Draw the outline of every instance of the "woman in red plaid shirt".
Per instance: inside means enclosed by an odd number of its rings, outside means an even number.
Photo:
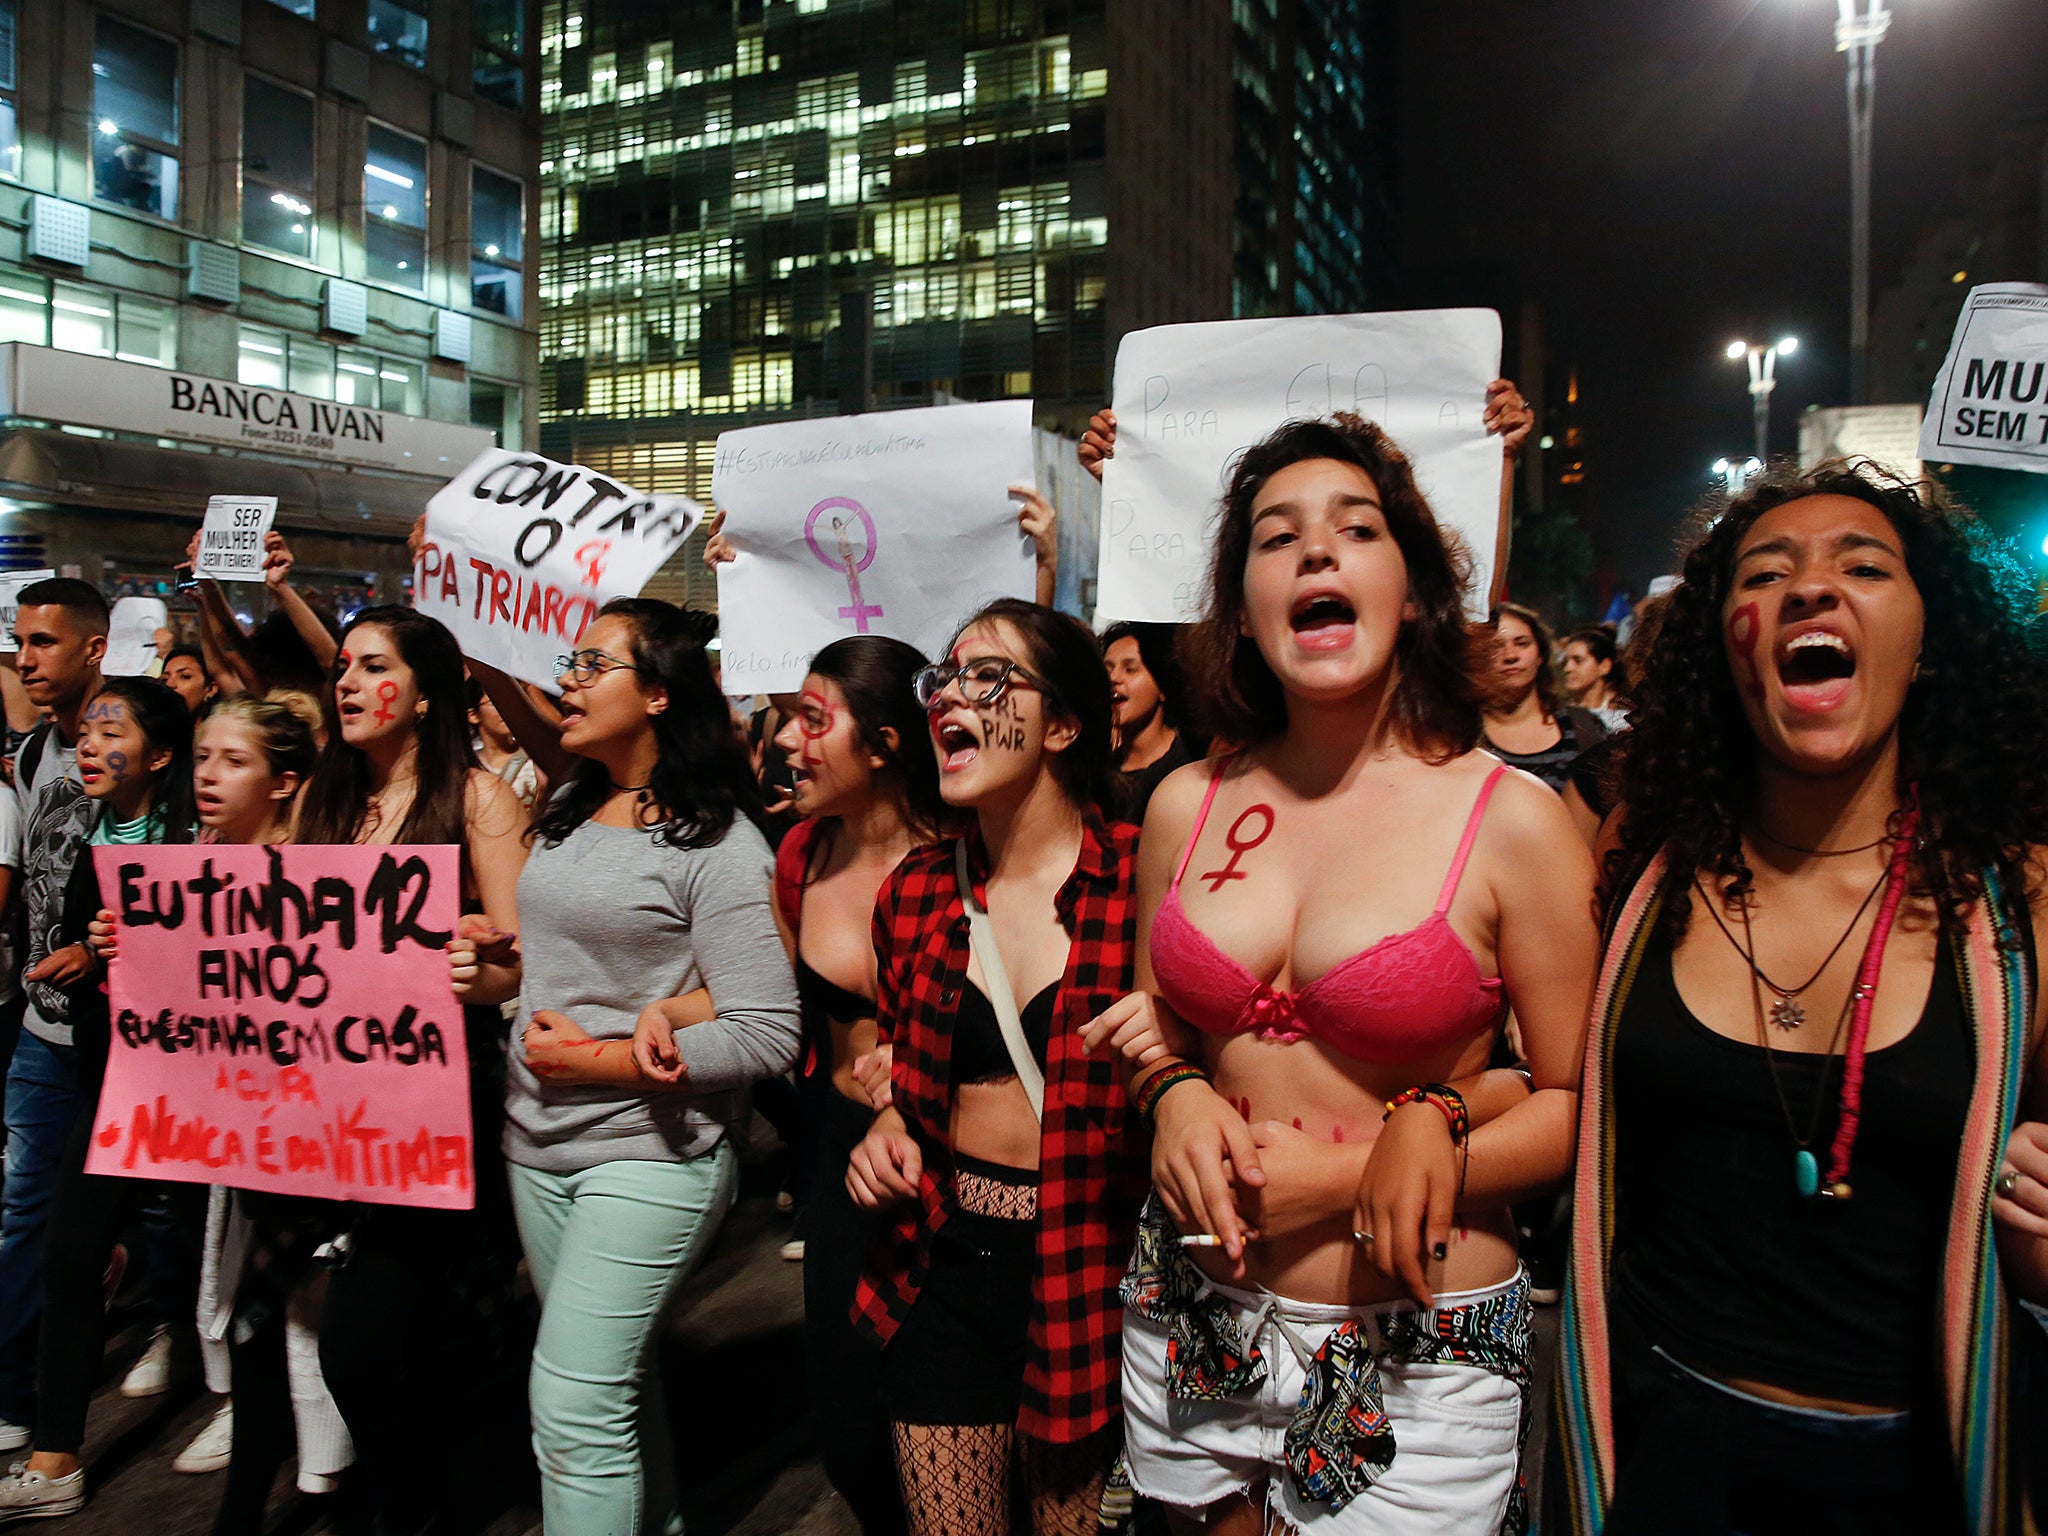
[[[851,1159],[847,1185],[861,1204],[894,1209],[896,1222],[877,1247],[854,1303],[860,1324],[883,1347],[881,1382],[912,1530],[919,1536],[998,1536],[1009,1529],[1013,1463],[1022,1476],[1035,1533],[1092,1533],[1117,1425],[1120,1314],[1116,1291],[1145,1182],[1142,1139],[1129,1124],[1119,1064],[1083,1053],[1079,1030],[1133,984],[1135,828],[1105,821],[1100,806],[1113,792],[1109,686],[1093,636],[1078,622],[1036,605],[1004,599],[987,607],[963,629],[942,663],[917,676],[947,804],[972,818],[966,837],[910,853],[883,887],[875,915],[878,1032],[893,1051],[891,1100]]]
[[[1153,796],[1140,860],[1141,987],[1089,1030],[1141,1062],[1133,1104],[1155,1118],[1154,1187],[1124,1290],[1124,1397],[1132,1487],[1169,1505],[1177,1532],[1493,1536],[1526,1520],[1517,1454],[1528,1420],[1530,1307],[1508,1204],[1558,1184],[1571,1162],[1582,1038],[1596,955],[1592,862],[1553,794],[1479,750],[1483,640],[1463,613],[1470,566],[1437,524],[1404,455],[1375,425],[1344,417],[1285,425],[1241,458],[1224,501],[1208,611],[1193,635],[1195,692],[1237,755],[1179,770]],[[1528,1087],[1485,1069],[1512,1003],[1532,1070]]]

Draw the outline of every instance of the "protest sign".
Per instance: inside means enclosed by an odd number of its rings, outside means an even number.
[[[428,501],[426,537],[415,572],[414,606],[449,626],[467,655],[529,681],[553,688],[553,660],[573,649],[581,632],[605,601],[636,595],[695,529],[703,510],[696,502],[674,495],[647,495],[587,468],[557,463],[542,456],[493,448],[481,454]]]
[[[1934,384],[1920,439],[1922,460],[2048,473],[2048,388],[2044,388],[2044,374],[2048,374],[2048,284],[2000,283],[1974,287],[1967,297],[1946,357]]]
[[[117,599],[111,610],[106,650],[101,665],[102,674],[110,676],[144,676],[157,658],[155,633],[168,625],[168,608],[160,598],[130,596]]]
[[[1918,404],[1809,408],[1800,419],[1799,465],[1805,471],[1830,458],[1866,458],[1908,483],[1917,483],[1924,473],[1918,450],[1923,414]]]
[[[322,1198],[461,1209],[474,1205],[474,1168],[464,1025],[443,948],[459,919],[458,852],[453,846],[209,845],[104,846],[93,850],[105,905],[118,916],[118,950],[109,964],[111,1048],[87,1165],[89,1173],[187,1181]]]
[[[50,567],[32,570],[6,573],[0,576],[0,654],[19,651],[14,636],[14,630],[19,608],[19,594],[22,588],[37,581],[52,578],[56,574]]]
[[[254,582],[263,580],[265,536],[274,523],[278,499],[273,496],[221,496],[209,498],[202,526],[199,553],[193,569],[197,578]]]
[[[1030,401],[1012,400],[790,422],[724,432],[718,441],[711,489],[737,557],[718,568],[724,682],[764,692],[796,691],[815,652],[835,639],[859,633],[889,634],[935,656],[959,622],[988,598],[1033,595],[1036,565],[1007,486],[1035,480]]]
[[[1205,599],[1207,558],[1222,494],[1240,453],[1288,420],[1351,412],[1377,422],[1406,453],[1440,523],[1461,535],[1475,558],[1474,605],[1484,606],[1494,563],[1502,474],[1502,447],[1483,428],[1485,387],[1499,372],[1501,327],[1493,310],[1463,309],[1195,323],[1132,332],[1119,343],[1112,394],[1117,423],[1115,455],[1105,466],[1096,618],[1184,622],[1198,617]]]

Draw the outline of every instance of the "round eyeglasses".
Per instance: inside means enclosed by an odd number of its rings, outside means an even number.
[[[962,698],[971,705],[994,704],[1011,686],[1020,686],[1049,694],[1051,690],[1021,665],[999,657],[984,657],[970,660],[958,666],[942,665],[927,666],[914,674],[911,681],[914,696],[922,708],[931,709],[946,689],[957,682]]]

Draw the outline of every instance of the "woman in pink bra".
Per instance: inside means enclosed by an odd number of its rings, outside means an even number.
[[[1596,962],[1592,863],[1553,793],[1476,749],[1487,649],[1463,613],[1470,564],[1436,522],[1401,451],[1374,425],[1347,416],[1285,425],[1243,456],[1225,498],[1206,614],[1193,635],[1194,689],[1219,737],[1244,744],[1238,756],[1178,771],[1153,797],[1139,854],[1139,990],[1089,1026],[1087,1044],[1113,1041],[1135,1065],[1134,1101],[1155,1118],[1154,1185],[1124,1289],[1124,1399],[1133,1487],[1168,1506],[1177,1532],[1490,1533],[1526,1527],[1518,1448],[1528,1426],[1529,1302],[1508,1204],[1560,1183],[1571,1164],[1582,1034]],[[1484,1070],[1511,1002],[1533,1067],[1529,1078]]]

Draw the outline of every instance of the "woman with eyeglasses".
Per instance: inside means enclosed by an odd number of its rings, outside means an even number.
[[[353,1440],[370,1504],[389,1530],[410,1534],[430,1527],[464,1447],[448,1439],[467,1387],[487,1375],[511,1344],[490,1332],[491,1320],[510,1316],[509,1289],[517,1258],[501,1160],[490,1153],[502,1106],[502,1018],[496,1005],[518,990],[518,968],[507,939],[516,922],[514,891],[524,859],[524,814],[511,790],[477,764],[470,744],[467,696],[459,647],[445,626],[411,609],[381,605],[360,612],[343,632],[325,705],[327,743],[301,800],[293,841],[318,844],[454,844],[460,849],[465,933],[450,945],[452,980],[464,1007],[475,1162],[475,1206],[466,1212],[351,1203],[306,1218],[307,1245],[324,1247],[330,1267],[320,1330],[321,1368]]]
[[[966,822],[965,836],[911,852],[884,884],[875,911],[878,1036],[893,1052],[889,1102],[851,1158],[847,1184],[857,1202],[892,1215],[855,1298],[859,1325],[881,1348],[881,1384],[912,1532],[925,1536],[1007,1532],[1015,1466],[1038,1533],[1094,1531],[1118,1421],[1117,1274],[1123,1264],[1144,1183],[1142,1139],[1132,1137],[1119,1067],[1080,1049],[1080,1027],[1129,988],[1134,957],[1134,828],[1105,820],[1101,806],[1114,793],[1109,684],[1092,634],[1075,620],[1018,600],[992,602],[962,629],[943,662],[916,677],[945,803]]]
[[[528,1388],[546,1531],[556,1536],[679,1528],[671,1449],[654,1358],[654,1332],[671,1297],[702,1256],[736,1195],[738,1170],[731,1132],[747,1115],[746,1086],[790,1067],[800,1041],[796,991],[771,907],[771,860],[753,778],[702,647],[680,608],[657,600],[619,599],[606,604],[556,671],[563,688],[560,745],[569,765],[534,824],[533,846],[516,891],[523,978],[515,1048],[510,1052],[504,1145],[515,1215],[542,1311]]]

